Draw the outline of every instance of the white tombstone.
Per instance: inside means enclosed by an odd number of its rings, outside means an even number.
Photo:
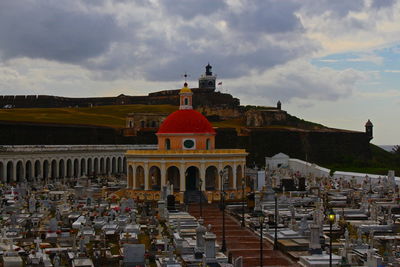
[[[216,253],[215,244],[216,239],[216,235],[210,232],[206,232],[205,236],[204,234],[205,246],[205,255],[208,262],[215,260]]]
[[[234,260],[234,262],[233,267],[243,267],[243,257],[241,256],[237,258]]]
[[[314,254],[320,254],[321,249],[320,238],[320,226],[314,223],[310,226],[310,241],[309,245],[310,251]]]
[[[124,260],[123,258],[124,266],[127,266],[144,265],[145,261],[145,245],[143,244],[124,244],[123,246]]]
[[[159,200],[158,203],[158,213],[160,217],[160,219],[165,219],[165,201],[163,200]]]

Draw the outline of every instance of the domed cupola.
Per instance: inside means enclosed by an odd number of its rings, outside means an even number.
[[[192,97],[193,93],[185,81],[184,87],[179,91],[180,99],[180,109],[174,112],[167,117],[161,125],[157,133],[159,149],[172,150],[178,150],[182,149],[186,150],[203,149],[214,149],[215,145],[215,135],[216,133],[209,121],[202,114],[197,111],[192,109]]]

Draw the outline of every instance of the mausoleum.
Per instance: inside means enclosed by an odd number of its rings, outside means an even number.
[[[221,188],[221,171],[225,172],[226,183],[225,188],[231,198],[241,198],[241,185],[244,174],[247,152],[243,149],[215,149],[215,142],[216,132],[206,117],[192,108],[192,98],[193,94],[186,82],[180,92],[180,108],[165,119],[157,132],[158,150],[129,150],[126,154],[128,169],[127,182],[128,192],[142,198],[146,192],[146,197],[156,199],[160,197],[159,191],[165,186],[172,188],[178,199],[183,200],[184,192],[197,191],[201,187],[201,191],[205,192],[209,201],[219,199],[219,192]]]

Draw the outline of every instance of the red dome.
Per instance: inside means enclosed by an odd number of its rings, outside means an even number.
[[[168,133],[208,133],[215,134],[215,130],[212,127],[210,123],[202,114],[197,111],[190,109],[185,110],[179,110],[174,112],[167,117],[161,125],[158,131],[159,134]]]

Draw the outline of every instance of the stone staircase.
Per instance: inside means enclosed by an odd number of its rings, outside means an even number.
[[[200,192],[197,190],[193,190],[195,191],[185,191],[184,196],[184,202],[188,204],[200,203],[200,199],[201,199],[203,204],[206,204],[207,202],[207,201],[204,195],[204,192],[201,192],[201,195]]]
[[[225,255],[230,255],[235,258],[241,256],[243,257],[243,267],[259,267],[259,243],[260,245],[259,237],[247,228],[242,228],[239,222],[226,213],[225,220],[225,231],[227,251]],[[222,242],[222,213],[219,209],[217,204],[204,204],[203,209],[204,225],[211,224],[212,228],[211,231],[217,235],[217,241],[221,246]],[[300,266],[294,262],[287,256],[279,251],[273,250],[273,246],[269,242],[264,241],[263,253],[264,257],[263,266]],[[199,210],[198,205],[193,204],[189,206],[189,213],[198,218],[199,216]]]

